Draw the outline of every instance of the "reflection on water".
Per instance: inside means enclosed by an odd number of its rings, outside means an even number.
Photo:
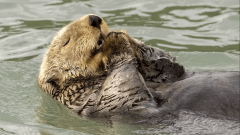
[[[143,0],[135,1],[125,0],[113,2],[109,0],[102,1],[84,0],[57,0],[53,1],[43,0],[39,1],[35,0],[0,0],[0,101],[1,105],[0,112],[0,134],[170,134],[175,133],[192,134],[196,133],[203,134],[237,134],[239,131],[239,122],[223,119],[215,119],[197,115],[188,112],[184,112],[179,115],[179,119],[174,120],[173,124],[167,126],[162,124],[152,125],[126,125],[116,121],[112,123],[108,120],[101,120],[101,122],[88,120],[81,118],[53,100],[39,89],[37,83],[38,70],[44,54],[54,35],[60,28],[86,14],[92,13],[102,16],[112,30],[116,29],[119,30],[123,28],[132,36],[143,41],[148,44],[169,52],[174,56],[177,56],[178,61],[185,66],[187,70],[207,70],[218,71],[222,70],[233,71],[239,71],[239,1],[235,0],[214,0],[210,1],[204,0],[195,1],[191,0],[170,0],[166,1],[152,0],[147,1]]]

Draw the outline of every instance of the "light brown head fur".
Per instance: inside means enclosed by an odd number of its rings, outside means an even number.
[[[86,15],[81,18],[69,24],[61,29],[54,38],[50,45],[48,50],[45,55],[40,69],[39,78],[39,85],[42,89],[44,82],[49,82],[53,81],[59,85],[67,79],[73,77],[77,77],[81,76],[86,77],[102,74],[102,68],[104,68],[104,59],[106,62],[107,57],[104,58],[101,51],[94,53],[100,49],[101,49],[101,46],[104,41],[104,39],[109,32],[107,25],[102,18],[100,24],[100,29],[91,25],[94,23],[90,21],[90,16],[96,16],[94,15]],[[42,90],[47,90],[46,88]]]

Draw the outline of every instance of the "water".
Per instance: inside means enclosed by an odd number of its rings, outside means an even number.
[[[53,37],[59,29],[70,22],[75,20],[86,14],[92,13],[103,17],[106,22],[112,30],[116,29],[119,30],[123,28],[133,37],[145,41],[145,43],[159,48],[177,57],[178,61],[185,66],[187,70],[194,71],[208,70],[209,71],[239,71],[239,0],[200,0],[196,1],[190,0],[143,0],[133,1],[129,0],[113,1],[108,0],[102,1],[98,0],[94,1],[82,0],[83,1],[71,0],[20,0],[16,1],[12,0],[0,0],[0,106],[0,134],[41,134],[45,135],[54,134],[81,134],[85,135],[94,134],[115,134],[119,135],[146,134],[239,134],[239,121],[228,120],[224,118],[212,118],[202,115],[198,115],[191,112],[184,111],[180,113],[179,118],[166,126],[164,123],[154,124],[127,124],[122,122],[106,120],[89,120],[78,116],[51,98],[39,89],[37,83],[37,78],[42,58],[47,48]]]

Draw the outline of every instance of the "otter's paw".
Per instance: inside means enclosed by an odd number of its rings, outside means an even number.
[[[110,32],[107,36],[106,41],[107,49],[111,49],[112,54],[115,55],[127,54],[131,55],[133,54],[133,50],[132,49],[129,41],[127,36],[124,33],[120,32]]]
[[[127,37],[124,33],[120,32],[110,32],[107,36],[104,46],[103,46],[105,50],[104,51],[104,52],[108,52],[108,56],[107,54],[108,60],[108,64],[107,64],[109,68],[107,69],[117,68],[122,65],[127,64],[129,61],[134,60],[136,61],[135,58],[134,52]]]
[[[124,33],[120,32],[110,32],[109,34],[108,32],[107,39],[111,44],[112,45],[116,46],[121,45],[130,45],[129,41],[127,37]]]

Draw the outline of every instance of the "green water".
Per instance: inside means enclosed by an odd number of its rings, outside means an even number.
[[[86,14],[96,14],[104,18],[111,30],[124,28],[131,36],[141,40],[148,44],[159,48],[177,57],[178,61],[185,66],[187,70],[194,71],[208,70],[209,71],[239,71],[239,0],[143,0],[123,0],[115,1],[107,0],[103,1],[97,0],[93,1],[87,0],[78,1],[74,0],[0,0],[0,134],[40,134],[47,135],[51,134],[66,135],[80,134],[87,135],[91,134],[120,135],[145,134],[172,134],[176,133],[183,134],[239,134],[239,122],[222,119],[215,119],[197,115],[189,112],[182,112],[177,120],[171,125],[166,127],[161,124],[149,125],[143,125],[129,124],[107,120],[97,121],[85,119],[78,116],[63,106],[58,103],[38,88],[37,82],[37,78],[42,58],[47,48],[53,37],[59,29],[70,22],[75,20]]]

